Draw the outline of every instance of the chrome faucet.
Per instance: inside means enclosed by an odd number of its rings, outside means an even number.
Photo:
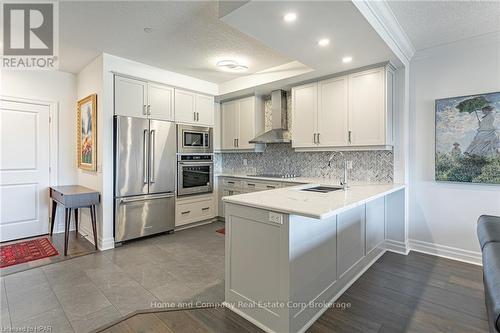
[[[331,167],[331,162],[334,157],[338,155],[342,157],[343,159],[343,176],[340,182],[340,186],[341,185],[343,190],[346,191],[349,187],[347,183],[347,161],[345,156],[342,152],[338,151],[334,151],[331,155],[328,161],[328,167]]]

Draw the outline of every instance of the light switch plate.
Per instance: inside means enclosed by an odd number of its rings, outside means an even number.
[[[271,212],[269,212],[269,221],[275,223],[279,224],[283,224],[283,215],[279,213]]]
[[[354,169],[353,168],[353,161],[349,160],[350,161],[347,161],[346,165],[348,170]]]

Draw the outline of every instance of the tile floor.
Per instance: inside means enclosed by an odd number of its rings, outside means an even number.
[[[211,224],[129,243],[115,249],[96,253],[2,277],[0,293],[1,302],[0,327],[28,328],[38,326],[50,326],[52,332],[88,332],[134,311],[151,308],[152,302],[165,302],[172,303],[188,301],[222,302],[224,294],[224,236],[214,231],[224,226],[219,222]]]

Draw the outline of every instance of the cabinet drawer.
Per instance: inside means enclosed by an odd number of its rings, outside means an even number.
[[[176,226],[202,221],[208,219],[215,217],[215,208],[213,199],[209,199],[207,200],[203,200],[191,202],[178,202],[176,212]]]
[[[241,180],[231,179],[227,178],[229,179],[224,178],[223,181],[223,186],[227,188],[234,188],[241,189],[242,187],[242,182]]]
[[[273,183],[258,181],[245,180],[244,182],[243,180],[243,189],[248,192],[260,191],[267,190],[276,189],[281,187],[281,185],[282,184],[273,182]]]
[[[223,191],[223,197],[225,196],[229,196],[241,194],[244,193],[240,190],[238,190],[230,188],[224,188]]]

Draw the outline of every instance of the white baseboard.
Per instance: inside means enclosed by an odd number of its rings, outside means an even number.
[[[386,239],[385,242],[385,248],[389,251],[394,252],[399,254],[408,255],[409,251],[409,247],[407,243],[393,240]]]
[[[410,239],[409,242],[409,248],[414,251],[420,252],[445,258],[464,262],[476,265],[482,266],[482,257],[481,252],[471,251],[437,244]]]
[[[276,332],[265,325],[259,322],[252,317],[248,315],[231,304],[225,301],[221,304],[225,307],[229,309],[245,319],[251,323],[255,325],[264,331],[268,333],[276,333]]]

